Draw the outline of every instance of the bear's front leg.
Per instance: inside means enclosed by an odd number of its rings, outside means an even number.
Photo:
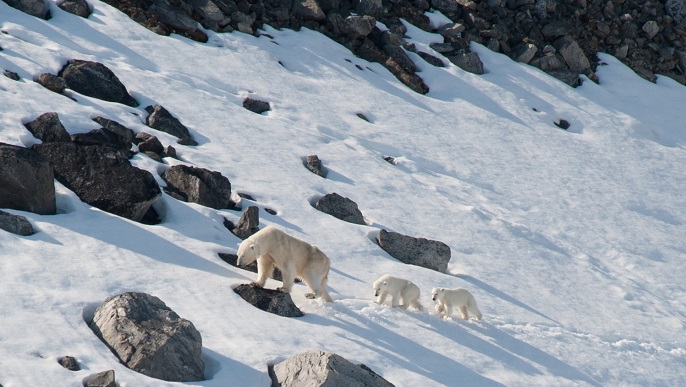
[[[258,273],[257,279],[254,283],[260,287],[264,287],[268,278],[271,277],[274,267],[274,260],[269,256],[260,256],[257,260],[257,265]]]
[[[276,289],[280,291],[286,293],[290,293],[292,289],[295,279],[295,271],[293,265],[285,265],[284,267],[280,267],[282,274],[282,286]]]
[[[387,295],[388,294],[384,291],[382,291],[378,297],[376,301],[377,304],[382,304],[385,302]]]

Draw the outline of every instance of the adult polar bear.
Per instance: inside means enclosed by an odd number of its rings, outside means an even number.
[[[413,283],[404,279],[385,274],[374,281],[373,286],[377,298],[376,303],[381,304],[385,302],[387,295],[391,295],[392,299],[392,306],[397,307],[399,306],[404,309],[411,305],[420,311],[423,308],[419,302],[420,292],[419,288]],[[399,303],[400,299],[402,299],[402,305]]]
[[[246,239],[239,244],[237,266],[245,266],[257,260],[258,274],[255,284],[263,288],[266,281],[272,274],[274,267],[281,269],[283,285],[277,289],[287,294],[291,292],[295,278],[301,278],[313,292],[304,295],[308,298],[320,297],[329,302],[333,301],[327,290],[328,273],[330,268],[330,260],[319,248],[299,239],[289,235],[277,228],[269,225]]]
[[[432,300],[437,301],[435,308],[438,313],[443,316],[448,317],[452,316],[452,308],[457,306],[460,311],[462,320],[469,320],[469,312],[472,312],[477,320],[481,320],[482,315],[477,306],[474,296],[467,290],[463,288],[445,289],[447,288],[432,288]]]

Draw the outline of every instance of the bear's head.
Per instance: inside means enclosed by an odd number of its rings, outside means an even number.
[[[379,296],[381,291],[386,289],[388,282],[384,280],[385,281],[378,282],[378,281],[374,283],[374,289],[375,293],[374,295],[378,297]]]
[[[445,291],[445,289],[443,288],[433,288],[432,291],[432,300],[434,301],[443,299],[443,295]]]
[[[237,266],[242,267],[250,264],[258,258],[259,254],[259,250],[257,245],[251,239],[247,239],[239,244],[237,255]]]

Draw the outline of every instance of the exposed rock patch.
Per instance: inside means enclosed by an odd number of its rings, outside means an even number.
[[[321,161],[317,155],[311,155],[306,157],[305,163],[305,167],[310,171],[315,174],[321,177],[327,177]]]
[[[0,185],[0,208],[8,208],[45,215],[56,214],[56,202],[53,169],[47,160],[35,151],[22,147],[0,143]]]
[[[258,231],[259,231],[259,208],[256,206],[249,206],[244,212],[236,225],[234,226],[227,220],[225,220],[224,225],[235,235],[240,238],[244,240]]]
[[[258,114],[260,114],[271,110],[271,106],[270,106],[269,102],[259,100],[250,98],[246,98],[243,102],[243,107],[246,109]]]
[[[166,109],[159,105],[152,105],[145,108],[149,115],[146,120],[146,124],[152,128],[172,135],[179,138],[179,144],[186,145],[197,145],[197,142],[193,138],[188,128],[184,125]]]
[[[62,124],[57,113],[53,112],[49,112],[41,115],[34,120],[25,124],[25,126],[34,137],[45,143],[52,142],[67,142],[71,140],[70,136]]]
[[[1,229],[14,234],[24,236],[28,236],[34,234],[35,232],[31,224],[25,217],[8,213],[4,211],[0,210],[0,229]]]
[[[234,288],[234,292],[250,304],[261,310],[281,316],[286,317],[302,317],[304,315],[293,302],[290,294],[275,290],[262,288],[254,284],[243,284]]]
[[[115,374],[114,370],[109,370],[107,371],[100,372],[90,376],[84,381],[84,387],[117,387],[115,378]]]
[[[7,4],[12,7],[30,15],[46,20],[50,20],[50,11],[48,1],[44,0],[2,0]]]
[[[175,165],[163,173],[162,177],[168,185],[166,190],[171,190],[175,195],[183,200],[196,203],[216,209],[231,208],[235,205],[231,199],[231,185],[228,179],[215,171],[210,171],[203,168],[193,167],[182,165]]]
[[[341,220],[351,223],[363,225],[365,224],[363,215],[359,209],[357,204],[353,201],[336,193],[330,193],[317,200],[314,206],[318,210],[333,216]]]
[[[405,263],[423,267],[445,273],[451,256],[451,251],[449,246],[442,242],[423,238],[417,238],[400,234],[395,232],[389,232],[385,230],[381,230],[376,236],[376,240],[380,247],[393,257]]]
[[[81,94],[106,101],[118,103],[134,107],[138,106],[138,102],[129,94],[126,88],[115,74],[103,64],[96,62],[73,59],[66,64],[58,74],[64,81],[67,87]]]

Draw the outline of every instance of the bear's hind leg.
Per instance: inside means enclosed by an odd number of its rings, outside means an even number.
[[[320,297],[326,301],[331,302],[333,301],[328,292],[326,287],[327,285],[327,277],[325,276],[319,280],[316,270],[313,269],[308,271],[304,277],[303,280],[313,293],[306,293],[305,297],[309,299],[314,299]]]
[[[282,273],[282,286],[276,289],[280,291],[286,293],[290,293],[292,289],[295,279],[295,271],[292,265],[286,265],[280,269]]]
[[[467,320],[469,319],[469,315],[466,306],[460,306],[459,309],[461,313],[461,319],[463,320]]]

